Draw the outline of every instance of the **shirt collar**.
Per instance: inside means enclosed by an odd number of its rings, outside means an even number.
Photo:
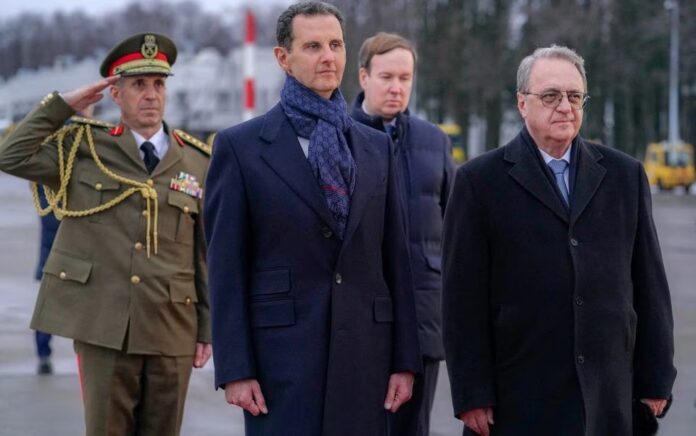
[[[371,114],[368,110],[366,106],[365,99],[363,99],[361,106],[362,111],[366,114],[370,116],[374,116],[374,114]]]
[[[571,154],[573,145],[572,142],[569,148],[568,146],[568,148],[564,154],[560,159],[561,160],[565,160],[570,166],[571,160]],[[541,148],[537,147],[546,164],[553,160],[557,160],[555,158],[544,151]]]
[[[164,126],[162,125],[158,131],[150,138],[146,139],[141,135],[133,130],[131,130],[138,148],[140,151],[140,146],[147,141],[151,142],[154,146],[156,155],[161,159],[163,156],[168,144],[168,137],[164,131]]]

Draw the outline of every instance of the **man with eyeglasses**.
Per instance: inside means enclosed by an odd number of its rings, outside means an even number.
[[[518,136],[506,145],[467,163],[458,170],[445,217],[443,243],[443,333],[455,415],[464,422],[467,435],[604,436],[633,434],[632,412],[644,413],[656,426],[655,417],[664,414],[676,373],[673,363],[673,324],[669,292],[651,210],[651,197],[644,170],[638,161],[620,152],[585,140],[579,135],[587,99],[587,84],[583,59],[569,48],[554,46],[538,49],[520,63],[517,75],[517,106],[525,124]]]

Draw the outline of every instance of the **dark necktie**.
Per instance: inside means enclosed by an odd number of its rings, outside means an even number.
[[[144,155],[143,159],[146,167],[147,171],[151,174],[155,167],[156,167],[160,160],[156,155],[154,146],[150,141],[146,141],[141,144],[140,149],[143,151]]]
[[[558,187],[560,191],[566,206],[570,205],[569,204],[569,195],[567,187],[565,181],[564,174],[568,166],[568,162],[564,160],[554,160],[549,161],[548,165],[552,170]]]
[[[397,136],[396,127],[394,124],[388,124],[386,125],[385,126],[385,131],[388,136],[392,139],[394,143],[396,143],[398,138]]]

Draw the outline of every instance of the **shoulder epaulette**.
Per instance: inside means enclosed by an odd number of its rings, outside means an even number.
[[[210,146],[185,132],[179,129],[174,129],[173,131],[175,138],[180,138],[180,139],[205,153],[207,155],[211,155],[212,151]],[[177,141],[180,143],[181,145],[181,141]]]
[[[91,119],[83,117],[77,116],[72,116],[69,120],[73,123],[88,124],[108,129],[115,127],[115,125],[111,123],[103,121]]]

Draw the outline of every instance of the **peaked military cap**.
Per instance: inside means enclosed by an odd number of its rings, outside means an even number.
[[[171,75],[171,67],[175,62],[177,55],[177,50],[173,41],[164,35],[150,32],[130,36],[113,47],[102,62],[99,73],[104,77],[115,75],[128,76],[146,74],[154,74]]]

